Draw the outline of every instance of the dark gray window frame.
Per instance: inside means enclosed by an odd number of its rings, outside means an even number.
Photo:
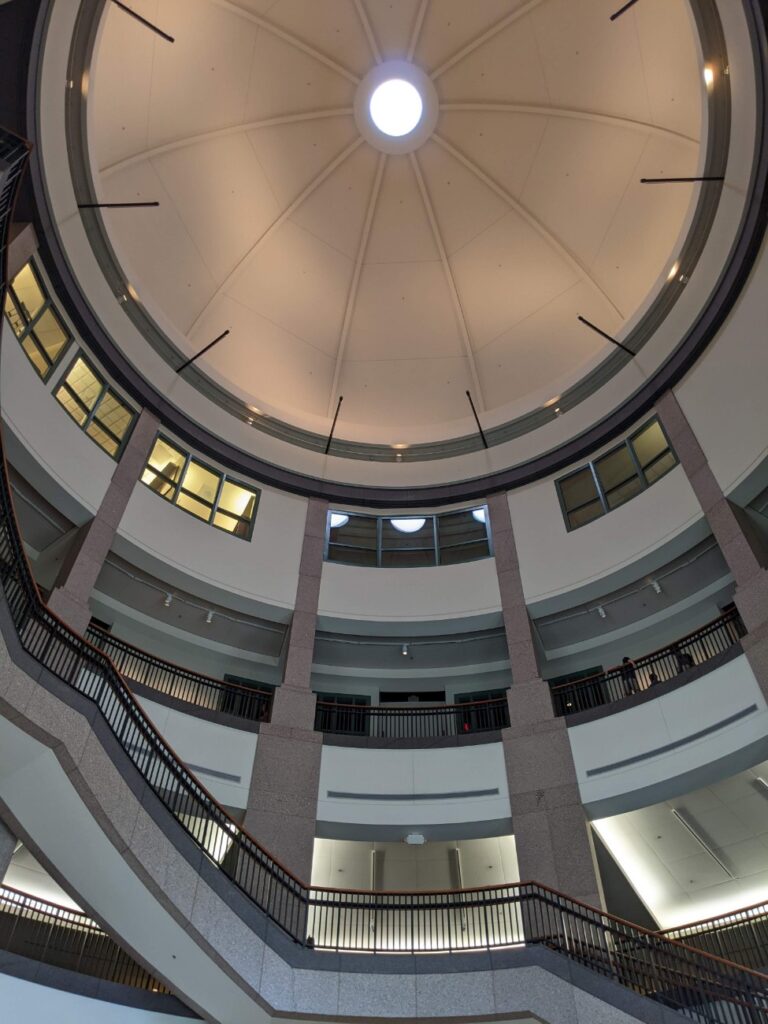
[[[145,471],[149,469],[168,483],[173,489],[173,496],[169,498],[162,494],[154,492],[164,501],[190,516],[198,522],[212,527],[228,535],[247,542],[251,541],[261,496],[261,489],[226,474],[223,470],[211,465],[187,449],[162,431],[157,431],[150,450],[150,456],[159,439],[181,454],[184,459],[178,481],[173,481],[161,474],[146,461],[142,470],[142,478]],[[253,514],[247,525],[247,534],[243,536],[214,523],[225,482],[241,487],[255,495]],[[209,503],[192,492],[181,487],[188,468],[192,461],[213,474],[219,476],[219,480],[214,501]],[[177,503],[177,498],[182,492],[201,504],[211,506],[211,515],[207,521]],[[222,514],[243,520],[225,509],[221,509]],[[152,487],[139,478],[141,483],[152,492]]]
[[[412,512],[406,512],[401,515],[394,513],[382,516],[358,512],[352,512],[338,508],[330,509],[326,518],[324,548],[324,561],[337,564],[366,568],[430,568],[446,564],[451,565],[466,564],[492,557],[494,553],[490,523],[490,515],[486,504],[477,504],[463,509],[454,509],[432,514],[416,514]],[[441,558],[441,550],[452,551],[473,546],[481,542],[478,538],[454,544],[440,544],[439,520],[465,512],[470,513],[478,509],[485,509],[485,523],[477,523],[484,527],[487,550],[485,554],[455,561],[443,562]],[[341,514],[360,519],[375,520],[375,548],[366,548],[332,542],[330,520],[331,514]],[[428,530],[431,540],[429,544],[419,548],[411,547],[395,548],[386,546],[383,542],[383,524],[394,519],[408,519],[411,518],[426,519],[424,529]],[[384,565],[382,556],[385,552],[432,551],[434,558],[429,564],[415,566],[401,565]],[[336,547],[346,547],[355,551],[372,551],[375,555],[375,563],[371,565],[362,565],[358,562],[329,557],[331,546]]]
[[[138,415],[135,409],[123,397],[94,365],[92,361],[82,348],[77,349],[51,392],[58,405],[68,417],[102,452],[115,461],[119,461],[136,423]],[[101,391],[92,409],[88,410],[70,388],[66,380],[79,358],[80,358],[101,384]],[[102,400],[107,393],[112,393],[117,399],[131,414],[131,421],[122,439],[115,435],[96,418],[97,411]],[[86,413],[86,418],[82,425],[78,423],[56,396],[58,388],[65,388]],[[97,426],[112,438],[117,444],[117,450],[113,455],[87,433],[87,428],[95,420]]]
[[[581,466],[555,481],[555,487],[567,532],[572,532],[582,528],[623,506],[647,490],[670,472],[680,463],[661,420],[656,416],[652,416],[622,441],[586,464]],[[628,479],[638,478],[641,490],[612,508],[608,501],[608,494],[617,488],[612,488],[606,491],[601,482],[597,467],[601,461],[622,449],[626,449],[635,470],[634,476]],[[585,470],[590,470],[596,491],[596,498],[573,509],[568,509],[562,490],[563,483]],[[642,467],[634,447],[634,440],[654,423],[658,425],[666,442],[667,447],[646,466]],[[587,522],[576,525],[571,525],[569,516],[594,501],[599,500],[602,512]],[[666,456],[668,451],[673,456],[674,462],[661,476],[649,482],[646,477],[646,471]]]
[[[22,335],[17,335],[4,308],[2,312],[9,323],[12,333],[37,375],[43,382],[47,383],[70,349],[75,338],[65,322],[58,308],[51,298],[47,288],[37,267],[34,259],[30,258],[21,269],[29,266],[44,298],[43,306],[31,320],[27,317],[23,304],[19,299],[10,282],[7,290],[10,298],[26,325]],[[51,361],[47,353],[38,340],[34,330],[48,310],[52,313],[58,323],[68,337],[55,360]],[[29,337],[48,366],[44,374],[41,374],[22,344]]]

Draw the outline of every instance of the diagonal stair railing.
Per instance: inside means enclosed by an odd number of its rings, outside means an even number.
[[[45,669],[94,703],[135,768],[175,820],[238,888],[297,942],[310,948],[385,953],[453,952],[541,944],[633,990],[706,1024],[768,1024],[768,977],[613,917],[536,883],[519,883],[489,888],[434,892],[360,892],[310,887],[297,879],[235,822],[187,768],[160,735],[109,658],[62,622],[44,604],[29,566],[19,532],[3,453],[0,481],[0,581],[10,617],[22,648]],[[14,188],[4,190],[0,181],[0,245],[10,219]],[[3,158],[12,171],[24,166],[29,147],[16,139],[17,151]],[[0,129],[1,152],[15,138]],[[3,261],[2,295],[7,278]]]

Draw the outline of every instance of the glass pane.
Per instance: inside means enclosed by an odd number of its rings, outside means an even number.
[[[39,284],[31,265],[27,263],[13,280],[11,284],[15,296],[28,320],[32,320],[39,312],[45,302],[45,296]]]
[[[221,479],[221,475],[214,472],[192,459],[189,464],[182,483],[182,488],[186,491],[191,493],[210,505],[214,503]]]
[[[642,485],[639,478],[636,476],[621,484],[612,490],[606,493],[606,498],[609,508],[613,510],[642,491]]]
[[[172,500],[175,490],[175,485],[179,479],[186,459],[185,455],[162,439],[158,438],[153,449],[142,477],[142,482],[167,499]]]
[[[455,513],[445,513],[438,516],[438,536],[440,548],[473,541],[482,542],[486,540],[486,525],[474,517],[471,509]]]
[[[621,447],[597,460],[595,466],[599,481],[605,493],[623,484],[636,475],[636,470],[630,453],[626,445],[622,445]]]
[[[392,549],[382,550],[382,559],[381,563],[383,567],[423,567],[435,565],[435,556],[433,548],[424,550]]]
[[[332,544],[329,544],[327,560],[333,562],[362,566],[376,566],[377,560],[375,547],[371,548],[362,548],[346,547]]]
[[[78,357],[65,379],[65,382],[80,402],[89,411],[93,409],[102,391],[103,384],[82,358]]]
[[[212,511],[210,507],[192,496],[182,491],[179,491],[176,504],[200,518],[206,521],[210,520]]]
[[[573,529],[585,525],[602,515],[604,510],[599,499],[598,499],[568,514],[568,520],[569,526]]]
[[[223,484],[218,504],[219,509],[249,520],[253,517],[256,495],[254,491],[225,479]]]
[[[128,408],[110,391],[106,391],[98,405],[94,415],[95,420],[118,440],[122,440],[132,421],[133,417],[132,411]]]
[[[559,481],[559,487],[566,510],[571,510],[592,501],[598,497],[597,490],[591,470],[587,467]]]
[[[12,329],[17,337],[20,337],[24,332],[26,326],[23,318],[11,295],[9,290],[5,296],[4,310]]]
[[[86,429],[86,433],[104,450],[109,454],[114,457],[117,453],[119,446],[118,442],[113,438],[93,419]]]
[[[75,421],[81,426],[85,423],[88,414],[76,400],[67,387],[62,384],[56,392],[55,397]]]
[[[231,533],[234,533],[240,523],[238,519],[217,510],[213,521],[214,525]]]
[[[28,336],[22,340],[21,345],[24,351],[41,377],[45,377],[49,370],[49,365],[47,361],[31,336]]]
[[[51,364],[55,363],[70,338],[53,310],[49,308],[42,315],[33,328],[38,342],[47,355]]]
[[[658,421],[653,421],[632,440],[632,444],[640,465],[644,468],[652,462],[668,448],[667,440]]]
[[[377,539],[377,522],[375,518],[350,514],[346,522],[336,527],[332,526],[329,518],[329,537],[331,545],[347,546],[363,551],[373,552],[373,561],[366,560],[361,564],[376,564],[375,554]],[[330,560],[348,561],[346,557],[339,557]]]
[[[644,469],[644,473],[648,484],[653,483],[672,469],[677,463],[676,457],[671,450],[667,450],[656,462]]]
[[[484,540],[464,545],[449,547],[441,547],[440,552],[440,564],[445,565],[458,564],[488,557],[489,553],[487,540]]]

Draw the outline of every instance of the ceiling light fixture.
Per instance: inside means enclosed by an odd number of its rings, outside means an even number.
[[[417,517],[415,518],[394,518],[389,520],[393,528],[400,532],[408,534],[416,533],[424,527],[426,519]]]
[[[409,653],[409,646],[407,643],[403,643],[401,647],[401,652],[402,656],[407,657]]]
[[[208,610],[205,620],[206,624],[211,624],[213,620],[214,614],[212,610]]]
[[[487,521],[487,509],[484,507],[472,510],[472,515],[475,520],[479,523],[485,525]]]
[[[650,585],[654,592],[658,595],[662,594],[662,589],[660,583],[654,579],[650,581]]]
[[[602,605],[598,605],[596,611],[597,609],[598,614],[601,619],[606,619],[607,616],[604,608]]]
[[[338,512],[331,512],[329,516],[330,526],[333,529],[341,528],[349,523],[349,515]]]
[[[705,84],[708,90],[713,87],[715,78],[714,69],[711,65],[706,65],[703,70],[703,75]]]
[[[167,592],[164,599],[163,603],[166,608],[170,607],[173,599],[173,596],[171,592]]]
[[[667,280],[670,281],[674,280],[677,276],[680,269],[680,265],[679,261],[675,261],[670,270],[667,276]]]
[[[403,79],[393,78],[384,82],[376,88],[371,96],[369,107],[371,117],[376,127],[385,135],[396,138],[404,136],[413,131],[420,122],[423,111],[423,102],[420,94],[413,84]]]

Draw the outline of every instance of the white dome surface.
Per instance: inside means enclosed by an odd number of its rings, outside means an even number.
[[[111,211],[104,215],[112,244],[141,302],[187,357],[229,328],[230,336],[199,361],[203,371],[260,409],[302,427],[326,433],[340,394],[345,398],[338,433],[349,439],[390,443],[449,437],[467,420],[466,389],[487,424],[539,407],[580,379],[606,355],[610,345],[576,320],[580,314],[615,336],[641,309],[673,265],[692,199],[691,186],[646,187],[640,177],[694,175],[699,167],[704,82],[688,0],[645,0],[612,23],[613,0],[138,0],[134,9],[176,37],[170,45],[109,4],[93,67],[89,131],[98,195],[104,202],[159,200],[159,208]],[[359,83],[384,61],[407,61],[430,78],[439,103],[434,130],[412,153],[380,152],[359,130],[354,110]]]

